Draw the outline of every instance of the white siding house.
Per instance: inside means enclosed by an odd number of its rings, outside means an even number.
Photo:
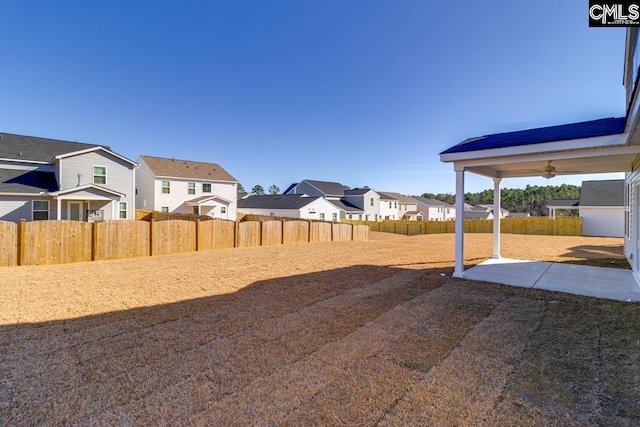
[[[625,237],[624,180],[605,180],[603,181],[583,181],[581,188],[581,195],[579,203],[579,212],[582,219],[582,234],[586,236],[615,237]]]
[[[139,156],[140,169],[137,178],[136,208],[141,209],[172,213],[178,213],[207,215],[216,218],[236,220],[237,216],[237,180],[217,164],[147,156]]]
[[[311,220],[332,221],[336,222],[340,220],[340,209],[328,200],[318,196],[311,197],[306,195],[296,194],[289,194],[285,195],[256,195],[245,198],[238,201],[238,209],[241,213],[269,216],[307,219]]]
[[[398,202],[397,198],[382,192],[379,192],[380,196],[380,218],[388,220],[399,220],[399,209]]]
[[[10,221],[48,219],[62,219],[84,221],[96,221],[118,219],[134,219],[134,190],[136,163],[112,151],[109,147],[96,145],[9,134],[0,134],[0,220]]]

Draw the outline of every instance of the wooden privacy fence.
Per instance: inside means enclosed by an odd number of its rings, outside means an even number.
[[[314,242],[347,241],[369,241],[369,228],[363,225],[311,222],[301,220],[293,221],[249,221],[240,223],[232,221],[215,219],[210,221],[172,220],[154,221],[123,220],[91,223],[74,221],[58,220],[13,223],[0,220],[0,266],[58,264],[97,260],[106,260],[183,253],[226,248]]]
[[[506,218],[500,219],[501,233],[540,235],[582,236],[582,219],[578,217],[561,217],[553,219],[546,217]],[[385,220],[380,222],[349,220],[343,220],[343,223],[364,225],[368,225],[371,231],[377,231],[408,235],[429,234],[455,233],[455,221],[411,221]],[[464,233],[493,233],[493,220],[465,220],[464,225]]]

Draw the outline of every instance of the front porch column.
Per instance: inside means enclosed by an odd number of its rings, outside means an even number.
[[[57,220],[63,219],[61,217],[61,201],[58,197],[57,202],[56,219]]]
[[[461,170],[456,170],[456,190],[455,205],[456,209],[455,232],[455,267],[453,277],[464,278],[464,169]]]
[[[493,238],[493,254],[492,258],[497,259],[501,259],[500,250],[500,231],[501,209],[501,187],[500,189],[501,178],[493,178],[494,184],[494,215]]]

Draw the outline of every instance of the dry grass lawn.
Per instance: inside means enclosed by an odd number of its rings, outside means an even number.
[[[0,425],[19,425],[354,426],[561,426],[640,425],[640,305],[453,279],[453,235],[402,236],[372,233],[372,242],[342,242],[231,249],[181,255],[52,266],[13,267],[0,269]],[[503,235],[503,256],[625,267],[621,239]],[[491,255],[492,235],[466,235],[467,265],[477,264]]]

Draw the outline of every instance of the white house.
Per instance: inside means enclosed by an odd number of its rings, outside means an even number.
[[[238,210],[243,213],[279,217],[285,217],[338,222],[340,218],[340,209],[332,203],[324,198],[317,196],[310,196],[302,194],[290,194],[286,195],[254,195],[238,200]]]
[[[187,213],[205,215],[215,218],[237,220],[237,180],[218,164],[148,156],[139,156],[140,167],[136,179],[136,208],[171,213]]]
[[[358,188],[350,190],[345,190],[344,195],[341,201],[346,202],[357,207],[363,211],[363,220],[368,221],[378,221],[380,218],[379,208],[380,202],[380,195],[374,190],[367,188]]]
[[[425,219],[424,213],[418,209],[418,202],[410,197],[394,192],[389,192],[385,191],[381,193],[383,193],[387,196],[391,197],[398,201],[398,219],[407,220],[417,220],[421,221]]]
[[[424,220],[437,221],[455,220],[455,208],[447,203],[438,200],[425,198],[420,196],[414,196],[412,197],[417,203],[417,209],[424,213]]]
[[[599,181],[582,181],[580,200],[550,200],[547,206],[549,210],[549,217],[555,218],[556,209],[577,210],[582,220],[582,235],[587,236],[614,237],[625,237],[625,206],[624,199],[625,180],[601,180]]]
[[[283,194],[305,194],[309,196],[316,196],[323,197],[329,200],[339,200],[344,197],[345,191],[351,188],[336,182],[321,181],[304,179],[300,182],[291,185],[288,189],[283,192]]]
[[[0,220],[7,221],[61,219],[83,221],[97,221],[117,219],[134,219],[135,175],[136,163],[112,151],[108,146],[80,143],[4,133],[0,135]]]
[[[380,218],[388,220],[399,220],[399,212],[398,199],[388,194],[383,192],[379,192],[380,198]]]

